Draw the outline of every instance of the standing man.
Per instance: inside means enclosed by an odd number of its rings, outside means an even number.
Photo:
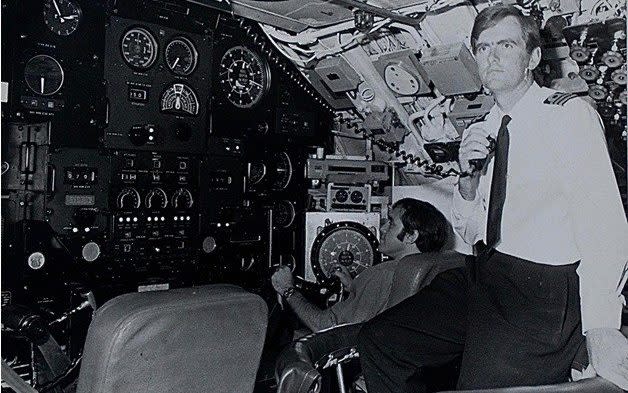
[[[533,82],[532,71],[541,60],[540,37],[536,23],[511,5],[488,7],[477,15],[471,36],[471,42],[484,86],[493,94],[496,102],[485,121],[471,126],[463,135],[459,155],[461,170],[469,175],[461,177],[454,193],[453,222],[455,230],[470,244],[475,245],[476,260],[465,268],[443,273],[422,291],[367,323],[360,333],[359,350],[369,393],[419,391],[424,387],[415,374],[423,366],[441,364],[463,354],[458,388],[487,388],[558,383],[568,380],[570,366],[581,346],[586,345],[589,361],[597,374],[628,390],[628,340],[619,332],[623,299],[621,291],[627,279],[628,227],[607,152],[600,118],[591,106],[573,95],[539,87]],[[496,140],[494,153],[489,153],[489,136]]]
[[[448,234],[448,224],[443,214],[429,203],[415,199],[405,198],[396,202],[388,212],[388,218],[382,223],[379,251],[393,259],[369,268],[361,273],[353,280],[346,267],[339,265],[339,269],[333,273],[339,278],[348,294],[347,298],[326,309],[322,309],[311,303],[295,289],[292,273],[288,267],[282,267],[271,278],[273,287],[307,327],[314,332],[341,324],[363,322],[383,311],[388,302],[396,266],[406,257],[410,257],[416,254],[438,252],[446,242]],[[440,270],[435,260],[426,255],[423,281],[426,285]]]

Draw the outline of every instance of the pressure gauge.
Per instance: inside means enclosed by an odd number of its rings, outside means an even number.
[[[141,27],[137,27],[131,29],[124,34],[121,43],[121,50],[124,60],[132,67],[143,70],[151,67],[157,58],[158,46],[157,42],[153,35],[146,29]]]
[[[177,37],[168,43],[165,50],[165,60],[168,67],[175,74],[184,76],[192,73],[196,67],[198,55],[194,44],[188,39],[184,37]]]

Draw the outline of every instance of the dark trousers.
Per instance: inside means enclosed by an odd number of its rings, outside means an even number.
[[[483,258],[470,258],[466,267],[443,272],[421,291],[366,323],[359,334],[358,350],[369,393],[392,392],[426,392],[426,387],[420,377],[423,367],[441,365],[449,362],[462,354],[461,372],[458,381],[458,389],[487,388],[558,383],[568,380],[570,366],[584,339],[581,333],[579,283],[576,271],[577,265],[551,266],[534,263],[494,251]]]

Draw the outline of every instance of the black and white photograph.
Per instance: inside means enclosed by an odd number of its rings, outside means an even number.
[[[1,393],[628,393],[628,257],[627,0],[0,0],[0,130],[1,196],[0,257]]]

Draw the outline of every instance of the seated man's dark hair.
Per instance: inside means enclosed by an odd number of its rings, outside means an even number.
[[[443,214],[431,204],[426,202],[410,198],[404,198],[394,203],[393,209],[399,207],[403,210],[401,219],[404,229],[398,236],[399,240],[403,240],[405,233],[411,233],[415,230],[419,233],[415,243],[419,251],[424,252],[432,252],[441,250],[447,239],[448,233],[448,224]]]

